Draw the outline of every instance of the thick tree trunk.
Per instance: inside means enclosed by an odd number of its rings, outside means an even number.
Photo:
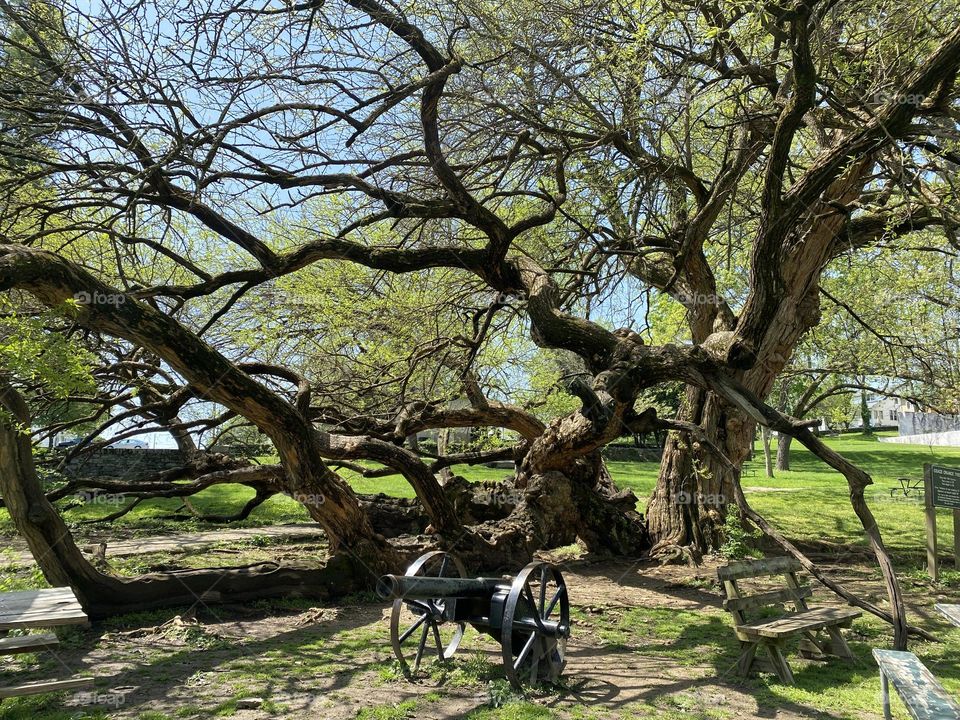
[[[673,548],[690,547],[699,553],[719,548],[723,541],[723,528],[726,517],[727,491],[726,469],[715,456],[682,434],[671,431],[664,450],[658,482],[647,508],[647,524],[653,545],[652,553],[659,554]],[[735,457],[740,461],[746,455],[754,425],[742,420],[739,414],[727,409],[721,410],[715,396],[699,388],[690,388],[679,419],[701,426],[717,447],[723,448],[729,457]]]
[[[727,504],[732,500],[727,469],[710,453],[674,436],[665,449],[657,485],[648,507],[648,525],[656,554],[675,546],[683,547],[689,545],[697,552],[716,550],[722,543]],[[769,395],[776,377],[786,364],[802,334],[819,320],[818,286],[814,283],[801,298],[785,301],[774,319],[753,367],[734,376],[748,390],[762,400]],[[702,426],[711,442],[723,451],[738,470],[753,448],[756,424],[739,410],[721,401],[710,391],[690,387],[679,419]]]
[[[779,471],[790,471],[790,451],[793,438],[791,436],[780,434],[778,437],[776,461],[776,469]]]
[[[649,548],[649,539],[642,516],[636,512],[637,497],[630,491],[618,491],[603,462],[591,420],[580,413],[575,413],[550,425],[540,438],[532,442],[522,462],[516,480],[520,501],[510,519],[519,519],[528,524],[541,547],[549,548],[567,545],[579,540],[592,552],[636,555],[645,553]]]

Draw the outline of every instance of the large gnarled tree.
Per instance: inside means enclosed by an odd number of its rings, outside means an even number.
[[[740,497],[737,470],[758,422],[796,438],[847,478],[850,496],[886,578],[899,645],[907,630],[897,581],[863,492],[871,478],[825,447],[803,424],[774,410],[763,401],[803,334],[818,321],[819,278],[832,261],[878,241],[934,225],[952,233],[954,196],[949,174],[957,109],[954,80],[960,61],[956,18],[922,18],[905,29],[898,21],[910,8],[890,8],[882,23],[859,7],[807,2],[749,8],[708,3],[695,6],[477,4],[406,8],[373,0],[282,3],[124,3],[52,13],[42,5],[0,0],[8,58],[0,84],[2,141],[3,243],[0,247],[0,289],[23,293],[84,329],[155,357],[172,381],[149,399],[160,420],[181,428],[178,399],[191,394],[255,425],[273,441],[281,461],[274,487],[301,500],[337,548],[374,572],[398,560],[334,464],[369,459],[401,473],[412,484],[438,541],[496,564],[580,538],[591,548],[637,553],[671,546],[716,544],[724,507],[676,502],[679,495]],[[246,302],[276,302],[276,290],[332,263],[357,264],[386,278],[417,273],[424,283],[450,282],[449,303],[489,293],[454,354],[427,353],[439,373],[460,377],[468,407],[403,392],[371,414],[356,395],[353,408],[324,400],[324,368],[242,357],[236,342],[211,343],[208,334]],[[517,433],[517,501],[509,515],[467,528],[434,473],[450,458],[428,462],[401,443],[419,430],[462,426],[507,428]],[[474,378],[506,315],[526,327],[534,344],[564,356],[578,409],[544,422],[527,408],[485,396]],[[635,326],[613,331],[594,318],[590,300],[625,273],[688,306],[689,343],[646,345]],[[609,480],[599,451],[618,436],[673,428],[645,525]],[[677,422],[660,418],[637,402],[645,390],[677,381],[688,387],[685,410]],[[918,56],[888,59],[906,41]]]

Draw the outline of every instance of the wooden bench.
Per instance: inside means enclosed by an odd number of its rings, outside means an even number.
[[[0,638],[0,655],[10,655],[35,652],[56,649],[59,645],[59,641],[56,635],[48,634],[34,634],[30,635],[15,637],[4,637]]]
[[[4,687],[0,687],[0,700],[23,696],[65,691],[75,689],[84,689],[93,686],[93,678],[79,677],[60,680],[33,682]]]
[[[892,720],[889,689],[891,683],[904,704],[913,720],[955,720],[960,717],[960,706],[913,653],[900,651],[873,649],[873,655],[879,666],[881,681],[883,712],[884,718]]]
[[[829,655],[851,660],[853,655],[839,629],[849,627],[854,619],[861,615],[860,611],[850,608],[824,607],[810,608],[805,599],[813,595],[809,585],[801,585],[796,576],[802,565],[792,557],[778,557],[763,560],[733,563],[718,569],[718,577],[723,585],[725,593],[724,608],[732,614],[735,621],[734,630],[741,644],[742,653],[738,663],[738,672],[746,677],[752,669],[773,671],[784,684],[794,684],[793,674],[783,654],[787,641],[795,637],[801,637],[800,650],[802,656],[812,659],[824,659]],[[749,594],[739,585],[739,581],[773,577],[782,575],[784,587]],[[794,612],[781,611],[776,617],[762,617],[752,620],[747,617],[766,608],[781,606],[787,602],[793,606]],[[758,649],[763,649],[768,657],[757,658]]]
[[[70,587],[48,589],[0,594],[0,656],[56,649],[60,645],[57,636],[48,633],[17,636],[6,636],[10,630],[19,630],[88,624],[88,618]],[[93,678],[80,677],[39,682],[21,683],[0,688],[0,699],[87,687],[93,685]]]
[[[4,593],[0,595],[0,630],[6,630],[32,628],[46,628],[67,625],[86,625],[89,621],[78,600],[70,588],[54,588],[50,589]]]

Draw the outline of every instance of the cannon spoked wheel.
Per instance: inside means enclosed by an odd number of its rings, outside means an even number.
[[[426,599],[394,600],[391,617],[391,641],[394,652],[407,675],[418,672],[425,653],[436,651],[439,659],[449,659],[457,650],[465,629],[465,623],[453,623],[452,629],[441,627],[453,617],[456,599]],[[441,551],[433,551],[423,555],[407,568],[405,576],[464,578],[465,572],[462,563],[454,555]]]
[[[565,583],[558,568],[548,563],[534,561],[527,565],[514,580],[506,602],[503,619],[502,654],[506,676],[515,689],[522,690],[524,683],[534,686],[557,681],[565,666],[566,640],[570,633],[569,600]]]

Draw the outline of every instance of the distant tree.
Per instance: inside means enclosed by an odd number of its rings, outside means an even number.
[[[873,433],[869,407],[862,407],[867,395],[898,398],[932,411],[952,414],[956,406],[954,398],[957,381],[956,343],[960,330],[960,289],[954,277],[949,250],[938,254],[921,245],[921,249],[881,245],[857,257],[846,258],[822,280],[820,293],[825,300],[819,324],[807,332],[779,379],[774,393],[779,408],[800,419],[827,413],[847,424],[856,413],[867,434]],[[788,469],[789,436],[778,442],[778,469]],[[921,244],[925,234],[920,232],[913,242]],[[822,409],[834,402],[830,413]]]

